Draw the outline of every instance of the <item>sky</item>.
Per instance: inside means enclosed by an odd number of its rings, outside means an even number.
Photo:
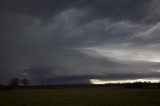
[[[160,80],[160,13],[159,0],[1,0],[0,3],[0,74],[0,84],[7,84],[10,79],[16,77],[29,79],[32,84],[83,84],[94,83],[92,84],[114,81],[122,81],[145,80],[145,79],[152,80]]]

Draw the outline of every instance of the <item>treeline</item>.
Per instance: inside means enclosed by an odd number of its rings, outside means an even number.
[[[25,78],[24,79],[16,78],[12,78],[9,83],[9,86],[12,87],[16,87],[21,85],[22,86],[28,86],[29,84],[29,80]]]
[[[14,89],[23,88],[27,88],[27,87],[29,84],[29,80],[25,78],[22,79],[18,78],[13,78],[9,81],[8,85],[4,85],[0,84],[0,90],[7,89]]]
[[[101,85],[97,85],[99,86],[108,87],[112,87],[125,88],[160,88],[160,84],[158,81],[158,83],[144,82],[135,82],[133,83],[114,83],[113,85],[113,83]]]
[[[93,87],[99,87],[114,88],[151,88],[160,89],[160,83],[143,82],[142,82],[136,82],[132,83],[116,83],[100,84],[77,84],[71,85],[73,84],[67,85],[69,84],[65,85],[43,85],[45,84],[39,85],[18,85],[14,86],[16,85],[13,86],[12,84],[10,85],[5,86],[1,85],[0,86],[0,90],[4,90],[17,89],[49,89],[64,88],[78,88]]]

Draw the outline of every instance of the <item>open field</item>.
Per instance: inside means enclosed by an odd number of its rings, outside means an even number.
[[[14,90],[8,90],[0,91],[0,106],[160,106],[160,89],[137,89],[117,88],[104,88],[98,87],[100,88],[71,88],[51,89],[42,89]]]

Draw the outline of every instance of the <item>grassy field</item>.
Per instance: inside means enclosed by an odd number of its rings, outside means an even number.
[[[134,89],[114,88],[66,88],[60,89],[54,89],[24,90],[12,90],[0,91],[0,106],[160,106],[160,89]]]

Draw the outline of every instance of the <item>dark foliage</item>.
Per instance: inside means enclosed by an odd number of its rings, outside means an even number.
[[[61,88],[59,89],[63,88],[61,89],[66,88],[77,88],[92,87],[100,87],[115,88],[150,88],[159,89],[160,87],[160,81],[159,83],[143,82],[126,83],[116,83],[100,84],[96,84],[98,85],[92,84],[79,84],[75,85],[77,84],[73,85],[44,85],[46,84],[40,85],[20,86],[19,83],[19,79],[15,78],[14,78],[10,81],[10,85],[8,86],[6,86],[0,85],[0,90],[15,89],[55,89],[59,88],[57,89]]]
[[[21,80],[22,85],[24,86],[28,86],[29,82],[29,80],[25,78]]]
[[[18,78],[12,78],[10,82],[9,81],[9,86],[12,87],[18,87],[20,83],[20,79]]]

